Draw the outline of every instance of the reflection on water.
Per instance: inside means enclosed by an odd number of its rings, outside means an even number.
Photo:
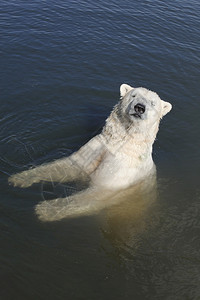
[[[150,196],[134,198],[132,194],[128,200],[114,207],[110,207],[102,218],[101,230],[104,237],[112,247],[103,247],[106,254],[120,265],[126,274],[127,280],[133,283],[137,282],[136,293],[137,297],[147,293],[148,294],[152,292],[152,286],[155,290],[155,299],[162,299],[162,297],[167,297],[177,299],[188,299],[184,296],[187,294],[189,299],[198,299],[200,294],[199,264],[199,240],[198,236],[200,225],[199,219],[200,207],[199,201],[200,195],[192,180],[187,183],[191,186],[186,190],[181,180],[176,177],[175,179],[163,178],[158,181],[158,190],[156,199],[154,191]],[[138,293],[138,286],[142,289]],[[131,295],[129,288],[127,294]],[[168,204],[173,203],[172,207]],[[173,289],[173,297],[171,292]]]
[[[102,228],[103,233],[105,238],[109,240],[110,243],[120,251],[126,248],[131,252],[136,250],[139,245],[141,235],[143,235],[146,230],[150,230],[154,223],[155,210],[157,199],[157,193],[156,176],[154,176],[145,181],[138,185],[132,187],[125,191],[123,191],[116,197],[121,199],[121,201],[113,201],[114,204],[106,209],[102,215],[102,219],[104,224]]]

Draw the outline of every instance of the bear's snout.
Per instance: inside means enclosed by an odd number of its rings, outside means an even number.
[[[135,105],[134,108],[136,114],[134,115],[140,117],[145,111],[145,105],[144,105],[140,103],[139,103]]]

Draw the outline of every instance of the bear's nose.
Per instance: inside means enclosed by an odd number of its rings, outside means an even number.
[[[143,104],[139,103],[135,105],[134,108],[135,112],[140,115],[144,113],[145,111],[145,106]]]

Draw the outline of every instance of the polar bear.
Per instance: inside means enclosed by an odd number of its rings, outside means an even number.
[[[60,182],[58,183],[77,181],[79,180],[89,182],[89,187],[82,191],[68,197],[47,201],[43,201],[36,206],[36,213],[41,220],[46,221],[58,220],[67,217],[75,216],[83,214],[88,214],[103,208],[107,205],[116,201],[117,195],[120,195],[120,191],[124,190],[129,187],[149,178],[155,174],[155,166],[152,157],[152,146],[157,134],[161,118],[169,112],[172,108],[171,104],[160,99],[156,93],[142,87],[134,88],[125,83],[120,86],[120,100],[113,109],[104,126],[101,133],[94,137],[77,151],[68,157],[57,160],[11,176],[8,181],[15,186],[19,186],[25,188],[41,181]]]

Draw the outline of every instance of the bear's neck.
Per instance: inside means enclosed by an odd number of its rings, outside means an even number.
[[[152,148],[152,146],[155,140],[157,132],[158,132],[159,122],[155,124],[152,128],[147,128],[147,130],[140,131],[139,128],[135,127],[129,122],[126,120],[121,120],[121,118],[115,108],[114,109],[108,118],[107,117],[106,123],[102,131],[102,135],[105,140],[106,140],[106,144],[111,146],[112,147],[117,147],[122,146],[126,144],[130,145],[129,147],[133,146],[134,149],[138,144],[139,148],[141,146],[145,146],[145,148]]]

